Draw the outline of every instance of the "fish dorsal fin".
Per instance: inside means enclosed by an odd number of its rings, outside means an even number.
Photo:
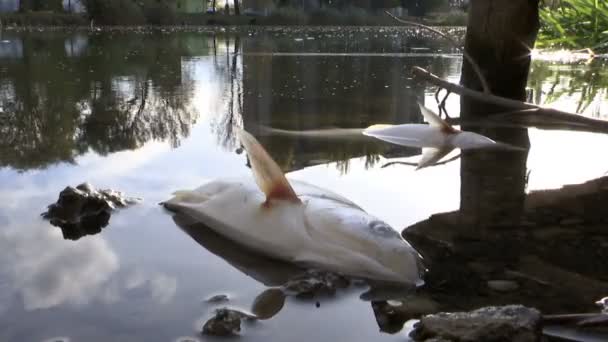
[[[423,105],[422,103],[418,102],[421,112],[424,118],[429,124],[431,126],[439,128],[445,133],[456,133],[457,131],[453,127],[431,110]]]
[[[252,168],[255,180],[261,191],[265,193],[266,197],[266,201],[265,205],[269,205],[271,200],[275,199],[292,201],[297,202],[301,202],[280,168],[277,164],[270,156],[259,142],[249,133],[242,129],[238,129],[237,136],[247,152]]]

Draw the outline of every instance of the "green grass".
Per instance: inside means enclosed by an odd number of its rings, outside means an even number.
[[[580,49],[588,48],[605,50],[608,49],[608,1],[604,0],[558,0],[551,5],[547,5],[541,9],[540,14],[542,25],[537,45],[542,48],[557,48]]]

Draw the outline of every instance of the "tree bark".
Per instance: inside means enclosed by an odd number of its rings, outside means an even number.
[[[239,0],[234,0],[234,5],[233,3],[234,11],[234,15],[240,15],[240,11]]]
[[[538,12],[539,0],[472,0],[470,4],[467,31],[465,42],[465,50],[476,61],[487,80],[492,94],[521,101],[525,100],[525,91],[530,65],[530,50],[534,45],[539,27],[539,19]],[[465,220],[482,225],[493,225],[508,224],[517,221],[523,208],[525,194],[527,153],[508,151],[464,151],[461,164],[461,212]],[[473,130],[500,141],[524,147],[530,146],[527,129],[462,127],[466,130]],[[474,120],[489,114],[507,111],[504,107],[481,102],[469,97],[461,97],[461,115],[464,120]],[[461,85],[476,90],[482,90],[481,84],[470,63],[465,60],[462,68]]]

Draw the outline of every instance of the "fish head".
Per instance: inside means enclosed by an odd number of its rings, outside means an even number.
[[[306,207],[305,226],[312,240],[318,248],[326,251],[321,255],[332,256],[322,264],[331,264],[334,271],[348,275],[403,285],[418,285],[422,282],[420,277],[421,269],[420,256],[414,248],[401,237],[400,233],[383,221],[367,213],[362,209],[352,204],[339,199],[314,197],[304,201]]]
[[[384,240],[378,256],[378,261],[389,271],[383,280],[396,283],[405,284],[412,284],[418,286],[424,284],[422,277],[425,271],[421,255],[391,227],[383,223],[374,223],[375,227],[373,229],[377,231],[386,231],[391,230],[397,235],[389,234]],[[382,224],[386,225],[383,228]]]
[[[358,222],[365,222],[365,226],[358,228],[365,232],[369,235],[369,241],[375,241],[374,247],[370,247],[366,252],[373,256],[379,267],[368,268],[369,278],[386,281],[393,283],[413,285],[417,286],[422,284],[422,275],[425,269],[422,263],[422,259],[419,253],[393,228],[388,224],[383,221],[368,215],[365,219]],[[363,211],[359,215],[366,215]]]

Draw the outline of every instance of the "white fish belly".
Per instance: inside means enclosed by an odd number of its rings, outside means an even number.
[[[385,141],[404,146],[424,148],[422,147],[441,147],[445,145],[448,134],[441,131],[441,129],[433,126],[422,124],[405,124],[401,125],[391,126],[390,127],[365,131],[364,134]]]

